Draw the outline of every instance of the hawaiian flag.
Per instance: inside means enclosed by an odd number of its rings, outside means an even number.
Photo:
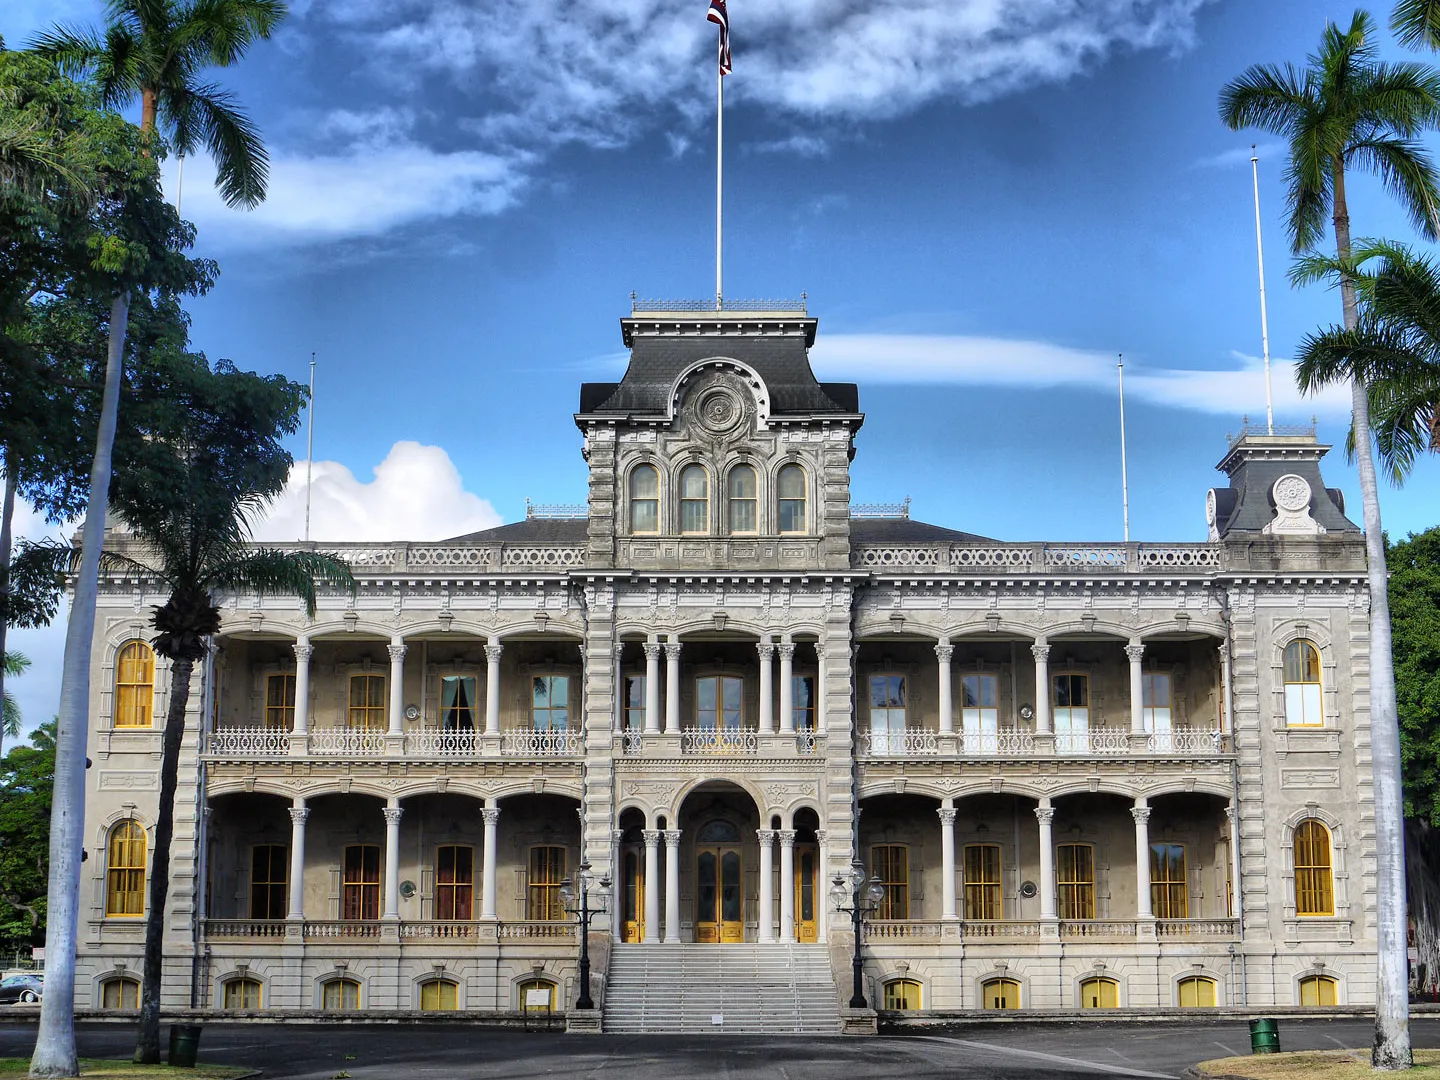
[[[707,21],[713,22],[719,25],[719,68],[721,76],[730,74],[732,70],[729,36],[729,23],[725,0],[710,0],[709,8],[707,14]]]

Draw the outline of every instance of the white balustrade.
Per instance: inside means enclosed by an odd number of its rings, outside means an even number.
[[[622,733],[622,752],[626,755],[637,755],[643,752],[643,733],[638,730],[627,730]]]
[[[934,756],[940,753],[938,732],[917,729],[891,732],[868,732],[861,735],[862,752],[868,757],[903,757]]]
[[[577,756],[584,752],[583,733],[579,731],[514,729],[501,733],[501,754],[505,756],[540,757],[564,757]]]
[[[1104,569],[1123,569],[1128,563],[1128,549],[1122,546],[1062,545],[1045,545],[1045,566],[1053,568]]]
[[[473,567],[482,568],[491,566],[492,548],[480,546],[422,546],[418,545],[409,547],[407,554],[407,566],[411,568],[438,567]]]
[[[206,752],[213,755],[252,757],[286,756],[289,752],[290,732],[283,728],[257,727],[222,727],[211,732],[206,741]]]
[[[817,749],[816,731],[811,730],[802,730],[795,733],[796,750],[798,754],[807,755],[816,753]]]
[[[758,733],[750,730],[730,729],[706,730],[690,729],[682,732],[681,749],[683,754],[709,755],[752,754],[758,752]]]
[[[430,940],[465,940],[478,938],[479,925],[469,921],[435,921],[401,922],[399,935],[401,939]]]
[[[942,547],[938,545],[919,546],[873,545],[856,545],[859,566],[886,568],[937,568],[943,565],[941,557]]]
[[[1027,569],[1032,565],[1034,549],[1028,546],[1004,547],[989,546],[983,547],[975,547],[955,545],[950,550],[950,564],[952,568],[1000,568]]]
[[[529,921],[502,922],[498,925],[497,936],[501,939],[518,939],[536,941],[570,942],[577,940],[575,923],[568,921],[550,921],[537,920]]]
[[[1061,920],[1059,929],[1061,939],[1115,939],[1128,940],[1136,937],[1136,922],[1132,920],[1117,920],[1085,919],[1083,920]]]
[[[1220,548],[1214,545],[1168,546],[1143,545],[1140,549],[1140,565],[1147,568],[1158,567],[1189,568],[1218,568],[1220,564]]]
[[[384,731],[341,728],[312,728],[309,737],[309,752],[313,755],[367,757],[383,755],[385,745],[385,735]]]
[[[1109,728],[1095,728],[1084,732],[1062,733],[1055,735],[1055,747],[1058,754],[1074,755],[1119,756],[1129,753],[1129,733],[1127,729]]]
[[[1187,940],[1222,939],[1238,937],[1238,920],[1231,918],[1222,919],[1161,919],[1156,922],[1157,936],[1161,938]]]
[[[465,758],[477,756],[479,749],[478,733],[472,729],[443,730],[435,729],[408,732],[406,745],[408,755],[414,757],[451,758]]]
[[[396,564],[396,548],[391,546],[379,547],[354,547],[338,546],[334,552],[353,569],[390,569]]]
[[[939,940],[942,935],[942,923],[937,920],[868,920],[865,925],[865,935],[867,940],[875,943],[901,940],[908,941]]]
[[[256,938],[269,939],[283,938],[286,933],[286,924],[284,920],[220,919],[207,919],[204,926],[205,936],[210,939],[252,939]]]
[[[1002,920],[971,920],[963,923],[962,936],[968,939],[1008,940],[1036,938],[1040,938],[1040,923],[1036,921]]]
[[[1166,732],[1154,732],[1147,735],[1147,751],[1154,753],[1159,753],[1208,756],[1221,754],[1226,751],[1226,741],[1223,733],[1216,729],[1179,728]]]
[[[502,567],[526,567],[540,569],[557,569],[578,566],[583,563],[586,549],[584,545],[545,545],[511,546],[507,545],[502,551]]]
[[[345,939],[379,939],[382,935],[382,923],[378,920],[334,920],[308,921],[304,925],[304,938],[320,940]]]

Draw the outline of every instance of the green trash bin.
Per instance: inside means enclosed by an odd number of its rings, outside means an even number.
[[[1249,1023],[1252,1054],[1268,1054],[1281,1052],[1278,1031],[1278,1022],[1273,1019],[1253,1019]]]
[[[200,1025],[190,1024],[172,1024],[170,1030],[168,1063],[173,1067],[193,1068],[197,1062],[199,1043],[202,1029]]]

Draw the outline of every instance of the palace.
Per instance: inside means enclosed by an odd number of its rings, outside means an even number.
[[[799,305],[640,305],[621,321],[630,364],[620,382],[582,385],[577,421],[589,474],[587,507],[532,507],[525,520],[440,543],[328,544],[354,567],[359,592],[325,594],[312,621],[295,600],[228,595],[214,652],[195,680],[184,743],[166,929],[165,1007],[260,1013],[503,1014],[545,1003],[577,1020],[580,894],[589,886],[592,1029],[840,1031],[851,992],[852,907],[864,908],[861,989],[883,1014],[1372,1004],[1375,990],[1375,860],[1368,721],[1368,603],[1362,535],[1321,477],[1315,433],[1241,433],[1218,464],[1229,484],[1208,492],[1206,543],[1007,543],[911,519],[908,508],[852,505],[848,471],[863,418],[855,385],[817,382],[808,359],[818,323]],[[98,1010],[133,1008],[139,989],[147,873],[168,673],[146,642],[157,584],[119,574],[103,580],[97,621],[77,1005]]]

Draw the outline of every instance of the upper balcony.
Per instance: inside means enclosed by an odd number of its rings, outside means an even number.
[[[987,732],[963,732],[943,733],[921,729],[861,732],[859,739],[858,757],[874,761],[949,758],[979,759],[1080,758],[1089,759],[1147,757],[1211,759],[1233,754],[1232,736],[1215,728],[1179,728],[1158,732],[1132,733],[1129,729],[1095,728],[1087,731],[1044,734],[1021,728],[1005,728]]]
[[[473,730],[420,729],[389,736],[384,730],[351,729],[338,727],[315,727],[305,734],[296,734],[286,729],[257,726],[218,727],[204,736],[203,754],[217,760],[289,759],[299,757],[371,760],[395,759],[448,761],[498,759],[575,759],[584,755],[584,736],[580,730],[552,730],[512,729],[490,737]]]

